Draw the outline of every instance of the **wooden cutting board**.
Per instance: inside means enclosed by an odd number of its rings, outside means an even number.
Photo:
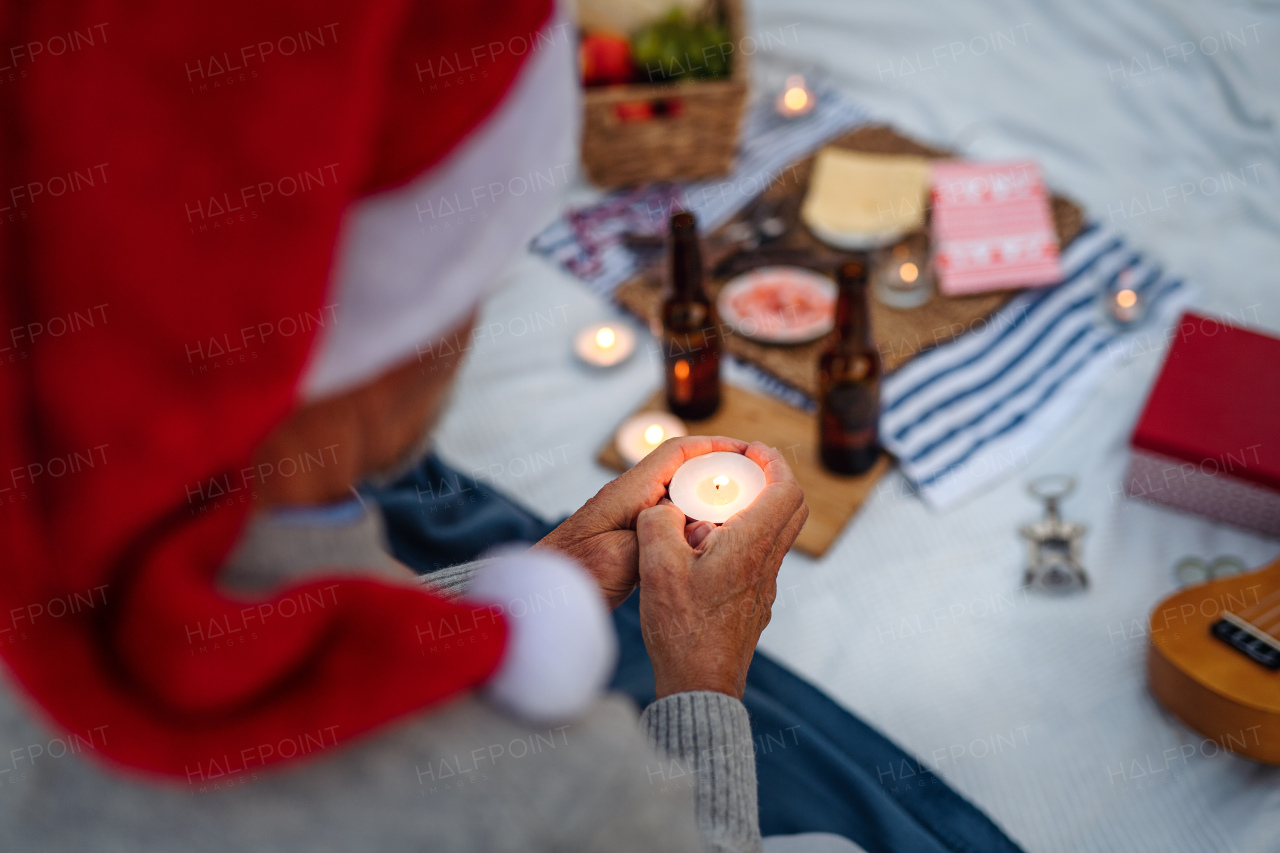
[[[814,558],[823,556],[852,517],[871,493],[877,482],[889,468],[890,459],[885,453],[867,473],[855,476],[836,475],[823,468],[818,457],[816,420],[813,416],[779,401],[726,383],[722,388],[722,401],[719,411],[709,419],[686,423],[691,433],[701,435],[721,435],[748,441],[761,441],[779,450],[791,467],[805,493],[810,515],[793,547]],[[600,463],[619,472],[626,470],[626,464],[611,440],[598,453]],[[660,390],[636,411],[666,411],[665,396]]]

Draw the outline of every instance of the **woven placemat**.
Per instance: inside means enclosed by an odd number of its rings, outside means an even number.
[[[1018,291],[999,291],[953,298],[937,293],[928,302],[913,309],[895,309],[871,299],[872,332],[886,371],[892,371],[922,351],[946,342],[981,324],[985,318],[1008,302]],[[724,340],[726,350],[742,360],[753,363],[785,383],[812,397],[817,397],[817,359],[827,339],[791,346],[762,344],[739,335],[727,335]],[[904,137],[888,126],[863,126],[830,143],[845,149],[870,153],[919,155],[934,158],[948,158],[951,154]],[[660,310],[665,291],[665,268],[650,268],[622,284],[614,294],[619,303],[660,332]],[[792,230],[769,246],[781,250],[796,250],[810,257],[795,262],[829,275],[847,254],[832,249],[817,241],[799,221]],[[796,210],[806,192],[814,158],[812,154],[785,170],[781,178],[766,191],[766,198],[784,199]],[[1062,196],[1052,197],[1054,221],[1061,247],[1065,247],[1083,228],[1083,215],[1077,205]],[[713,302],[728,279],[710,276],[705,285]],[[709,237],[708,243],[714,243],[721,230],[735,222],[736,218]]]

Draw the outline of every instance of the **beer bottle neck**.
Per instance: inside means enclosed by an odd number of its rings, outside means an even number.
[[[678,232],[672,235],[671,260],[672,282],[673,292],[676,297],[686,301],[705,300],[702,284],[703,273],[699,246],[696,233]]]
[[[870,329],[865,280],[847,280],[840,283],[835,314],[835,327],[839,344],[845,349],[862,349],[871,347]]]

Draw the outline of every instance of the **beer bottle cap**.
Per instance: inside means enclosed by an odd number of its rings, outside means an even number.
[[[867,261],[865,256],[859,255],[842,263],[837,270],[837,281],[841,284],[865,284],[867,276]]]
[[[673,213],[670,219],[670,229],[672,234],[679,234],[684,232],[688,232],[696,234],[696,220],[693,214],[689,212],[684,211]]]

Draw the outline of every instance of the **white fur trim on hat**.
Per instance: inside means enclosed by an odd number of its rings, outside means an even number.
[[[595,581],[573,561],[550,552],[503,550],[496,559],[478,569],[464,598],[473,603],[483,603],[500,608],[509,628],[508,644],[498,669],[485,686],[485,693],[494,703],[525,720],[541,724],[569,719],[582,714],[597,698],[610,677],[617,660],[617,638],[606,605]]]
[[[576,170],[579,104],[573,29],[561,12],[550,18],[504,99],[454,152],[405,186],[362,199],[346,212],[340,232],[328,298],[335,320],[321,330],[302,381],[301,395],[309,400],[327,396],[358,385],[423,352],[467,315],[496,285],[502,272],[543,223]]]

